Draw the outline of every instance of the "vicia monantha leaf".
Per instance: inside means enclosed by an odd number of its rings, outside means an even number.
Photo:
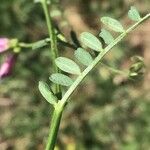
[[[86,46],[92,49],[93,50],[97,51],[101,51],[102,49],[102,45],[98,38],[92,34],[88,32],[83,32],[80,36],[81,42]]]
[[[39,87],[38,85],[39,89],[39,90],[44,98],[51,104],[54,105],[57,101],[57,97],[55,97],[53,93],[47,84],[48,83],[42,82],[44,81],[39,81]]]
[[[114,41],[114,39],[110,32],[104,29],[102,29],[99,35],[102,39],[103,37],[104,42],[109,45],[110,43]]]
[[[55,59],[55,62],[58,68],[65,72],[72,74],[74,74],[79,75],[81,72],[79,67],[73,60],[63,57],[59,57]]]
[[[81,48],[78,48],[75,52],[74,54],[77,60],[81,63],[86,66],[90,65],[92,63],[93,59],[89,52],[88,52],[85,50]]]
[[[54,73],[56,74],[52,74],[49,79],[54,83],[57,84],[64,86],[68,86],[72,85],[73,81],[71,78],[63,74],[59,73]]]
[[[135,21],[139,21],[141,18],[139,13],[137,9],[133,6],[132,5],[128,13],[128,16],[131,20]]]
[[[110,17],[102,17],[101,20],[102,23],[106,25],[111,29],[117,32],[120,32],[121,33],[125,31],[123,27],[120,22],[115,19],[114,19]]]

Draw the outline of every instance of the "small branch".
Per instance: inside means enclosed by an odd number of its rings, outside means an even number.
[[[36,42],[30,43],[26,43],[22,42],[18,43],[18,46],[22,48],[29,48],[34,49],[34,45],[35,47],[36,45],[37,44],[41,41],[45,42],[44,43],[44,44],[37,48],[41,48],[51,44],[51,42],[50,38],[46,38],[42,40],[40,40]],[[77,45],[76,47],[74,44],[67,42],[60,40],[62,39],[57,38],[57,44],[62,44],[64,46],[69,47],[67,48],[77,49]]]
[[[75,90],[87,75],[101,60],[106,54],[108,52],[117,44],[129,33],[145,20],[149,18],[150,16],[150,14],[149,14],[144,17],[138,22],[132,26],[123,33],[117,37],[114,41],[114,42],[109,45],[101,52],[100,53],[94,60],[81,74],[75,81],[65,94],[62,99],[63,100],[57,101],[59,102],[55,105],[55,109],[52,118],[51,126],[49,134],[48,142],[47,145],[46,150],[54,150],[55,145],[58,131],[62,114],[63,111],[65,106],[69,100],[69,99]]]
[[[70,97],[78,86],[83,80],[87,75],[101,60],[107,53],[108,52],[117,44],[129,33],[133,30],[144,21],[148,19],[150,17],[150,13],[148,14],[139,21],[133,25],[120,35],[115,39],[113,43],[110,44],[101,52],[100,53],[88,67],[82,72],[80,76],[78,76],[78,77],[68,90],[65,94],[60,102],[63,104],[61,105],[66,105],[66,104],[68,101]]]
[[[111,67],[112,66],[108,66],[108,65],[104,63],[99,63],[102,65],[112,72],[118,74],[122,75],[127,77],[128,76],[128,72],[126,71],[119,70]]]
[[[69,100],[69,99],[73,93],[79,85],[88,74],[101,60],[107,53],[108,52],[117,44],[129,33],[133,30],[140,24],[145,20],[149,18],[150,16],[150,14],[149,14],[144,17],[138,22],[133,25],[120,35],[110,44],[103,50],[99,53],[99,54],[89,66],[82,72],[64,95],[62,99],[56,103],[52,118],[51,123],[49,134],[48,141],[46,146],[46,150],[54,150],[55,145],[57,136],[60,123],[62,115],[64,108]],[[43,1],[47,2],[45,0]],[[52,46],[52,43],[51,44]]]

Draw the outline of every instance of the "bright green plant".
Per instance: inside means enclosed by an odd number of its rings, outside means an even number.
[[[62,114],[65,109],[66,106],[71,98],[71,96],[76,89],[81,83],[83,80],[96,65],[101,62],[102,58],[117,44],[126,36],[144,21],[150,17],[150,14],[148,14],[142,18],[141,18],[139,13],[135,7],[131,7],[131,8],[128,13],[128,17],[136,23],[127,29],[125,29],[119,21],[109,17],[102,17],[100,21],[110,29],[121,34],[118,37],[114,38],[111,34],[110,32],[105,29],[102,29],[100,35],[99,35],[104,41],[107,45],[104,49],[101,43],[101,42],[97,37],[92,34],[88,32],[85,32],[81,34],[80,39],[83,45],[97,52],[98,53],[97,57],[93,58],[89,52],[82,48],[78,48],[75,52],[74,55],[77,60],[83,65],[85,66],[85,68],[82,72],[80,68],[73,60],[63,57],[57,57],[57,55],[54,55],[53,59],[55,64],[54,63],[55,68],[59,68],[62,72],[60,73],[56,70],[55,69],[56,73],[52,74],[49,79],[56,85],[65,86],[69,86],[68,90],[64,94],[61,99],[56,98],[57,92],[57,91],[52,92],[52,89],[46,85],[46,83],[40,81],[39,84],[39,89],[44,98],[54,107],[54,111],[52,116],[50,128],[49,135],[47,142],[46,150],[53,150],[55,146],[57,136],[59,127],[61,120]],[[54,32],[52,34],[50,33],[54,30],[53,26],[49,27],[49,22],[51,21],[47,21],[48,26],[50,34],[51,44],[51,50],[57,50],[57,41],[54,42],[53,36],[54,36],[56,40],[56,36]],[[136,73],[141,65],[137,64],[133,66],[132,66],[130,70],[131,70],[130,76],[137,75],[137,73]],[[47,20],[49,20],[48,17],[50,18],[51,17],[47,15],[48,10],[46,5],[47,5],[45,0],[41,0],[46,16]],[[65,72],[74,75],[75,79],[75,80],[64,74],[62,73]],[[54,44],[54,47],[52,47],[52,44]],[[135,68],[139,68],[137,69],[135,71]]]

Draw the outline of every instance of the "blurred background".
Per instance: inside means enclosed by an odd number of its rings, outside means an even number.
[[[128,70],[132,64],[131,57],[137,55],[144,57],[144,62],[146,67],[144,75],[132,80],[111,71],[106,67],[102,65],[98,65],[88,76],[74,94],[67,108],[64,113],[60,128],[56,150],[148,150],[150,146],[150,81],[150,20],[148,20],[132,33],[108,54],[103,61],[110,66],[122,70]],[[11,76],[4,79],[0,82],[0,150],[43,150],[45,145],[49,127],[50,116],[52,109],[38,91],[38,81],[43,80],[49,83],[48,78],[52,71],[51,66],[50,53],[47,47],[35,50],[25,49],[20,52]],[[61,32],[65,35],[66,39],[70,41],[74,35],[72,31],[74,31],[78,37],[81,32],[86,31],[92,32],[93,34],[98,35],[101,29],[100,17],[106,15],[119,19],[126,27],[133,23],[127,17],[127,12],[132,5],[136,6],[141,13],[142,16],[149,12],[150,8],[150,0],[71,0],[57,0],[50,10],[55,23],[59,28]],[[33,42],[48,37],[46,24],[42,9],[39,3],[35,3],[31,0],[0,0],[0,37],[16,38],[20,41],[29,42]],[[59,51],[61,56],[67,56],[72,57],[74,50],[59,45]],[[1,54],[0,61],[1,63],[3,58]]]

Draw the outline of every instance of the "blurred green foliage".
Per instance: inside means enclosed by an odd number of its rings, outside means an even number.
[[[100,64],[85,80],[78,90],[75,93],[64,114],[58,138],[57,149],[64,150],[141,150],[148,150],[150,146],[149,142],[150,136],[150,121],[149,117],[150,113],[149,106],[149,93],[144,89],[142,80],[129,81],[111,72]],[[52,109],[39,93],[38,88],[38,80],[48,80],[51,70],[50,51],[46,48],[34,50],[27,49],[20,53],[15,67],[12,76],[0,82],[0,149],[3,150],[9,149],[18,150],[31,150],[35,149],[40,150],[44,149],[45,142],[48,131],[50,116]],[[39,4],[35,4],[30,0],[1,0],[0,5],[0,18],[1,22],[0,29],[0,35],[12,38],[17,38],[22,41],[29,42],[35,41],[47,37],[47,31],[44,16],[41,8]],[[130,4],[128,1],[118,0],[114,2],[114,0],[107,1],[91,0],[85,4],[85,0],[77,0],[72,2],[65,0],[61,0],[61,9],[63,14],[64,10],[63,3],[68,5],[68,7],[73,3],[77,3],[82,6],[85,6],[85,14],[95,13],[101,16],[104,14],[110,14],[119,18],[125,16]],[[129,51],[133,48],[131,46],[126,47],[128,40],[116,47],[104,61],[105,62],[116,68],[124,69],[120,64],[129,60],[127,59],[135,53]],[[142,1],[142,6],[140,0],[132,4],[139,6],[143,14],[149,9],[150,3],[148,0]],[[60,53],[64,55],[71,55],[71,50],[60,46]],[[97,30],[97,34],[100,30],[100,29]]]

